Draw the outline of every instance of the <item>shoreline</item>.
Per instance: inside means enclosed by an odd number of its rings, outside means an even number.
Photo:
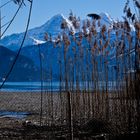
[[[124,115],[126,115],[124,111],[122,110],[128,108],[128,104],[126,104],[126,99],[119,100],[121,99],[119,98],[115,98],[117,97],[115,93],[109,94],[109,98],[106,98],[105,94],[89,93],[74,93],[72,94],[71,94],[73,109],[72,115],[74,116],[73,123],[77,124],[78,126],[83,124],[89,121],[95,117],[96,120],[104,120],[106,121],[105,125],[108,122],[105,117],[106,113],[106,109],[110,109],[108,113],[112,126],[113,124],[113,129],[119,130],[123,133],[123,125],[127,123],[126,119],[122,120]],[[6,111],[23,112],[27,112],[32,114],[30,115],[26,115],[28,116],[20,119],[19,118],[5,117],[0,117],[0,133],[3,134],[7,133],[7,135],[11,134],[14,130],[17,136],[22,134],[18,132],[24,130],[23,123],[27,121],[31,122],[31,124],[36,124],[38,125],[40,121],[41,107],[41,96],[40,92],[0,92],[0,111]],[[68,100],[66,92],[63,92],[61,95],[58,91],[54,94],[49,92],[42,92],[42,124],[46,125],[47,126],[55,126],[53,125],[63,126],[69,124],[68,115],[67,117],[68,109]],[[135,118],[135,103],[136,105],[135,100],[127,100],[129,104],[132,109],[133,106],[133,109],[131,113],[134,114],[133,118]],[[39,130],[35,130],[31,128],[32,133],[28,134],[31,135],[35,135],[36,133],[40,133],[40,136],[44,131],[43,132]],[[48,135],[48,131],[45,131],[45,132],[44,137]],[[119,112],[116,118],[116,111],[118,108]],[[118,123],[119,127],[117,128],[115,127],[115,123]],[[122,119],[120,119],[120,116],[122,116]],[[98,102],[98,98],[99,100],[101,102]],[[88,111],[94,111],[92,112],[88,113],[90,112]],[[135,130],[135,124],[133,127],[134,127]],[[92,113],[94,113],[94,117],[93,115]],[[124,102],[124,104],[121,103]],[[87,116],[90,115],[92,116]]]

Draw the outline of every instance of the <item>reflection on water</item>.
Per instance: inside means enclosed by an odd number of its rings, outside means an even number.
[[[27,117],[27,115],[31,115],[27,112],[20,112],[6,111],[0,111],[0,118],[4,118],[7,117],[21,119]]]

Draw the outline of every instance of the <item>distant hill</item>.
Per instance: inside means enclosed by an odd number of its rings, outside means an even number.
[[[36,66],[32,60],[22,55],[20,55],[17,61],[16,65],[15,65],[13,70],[9,77],[8,81],[39,81],[40,77],[40,69]],[[0,82],[2,82],[10,69],[16,55],[16,53],[2,46],[0,46]]]

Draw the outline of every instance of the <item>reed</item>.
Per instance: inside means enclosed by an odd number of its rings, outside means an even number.
[[[140,40],[139,34],[140,28],[138,20],[133,20],[133,24],[135,25],[136,32],[136,36],[131,34],[130,24],[132,15],[130,14],[130,9],[126,6],[125,10],[129,12],[127,14],[126,21],[118,23],[119,24],[114,23],[113,27],[113,32],[116,36],[114,40],[111,39],[112,31],[105,26],[100,24],[100,19],[87,20],[82,23],[83,27],[79,26],[80,19],[75,16],[71,13],[69,18],[75,27],[79,32],[76,35],[71,29],[68,33],[66,21],[63,21],[62,26],[63,32],[56,40],[54,47],[52,47],[52,53],[57,51],[56,55],[58,67],[58,83],[59,81],[58,101],[53,94],[53,87],[49,95],[47,110],[46,119],[51,118],[50,124],[57,123],[63,125],[68,125],[68,128],[71,138],[73,137],[74,127],[72,126],[82,125],[83,122],[87,122],[91,119],[101,119],[113,125],[115,130],[116,134],[129,132],[130,133],[133,131],[139,131],[140,102],[139,90],[140,92],[139,85],[140,76],[139,67],[139,38]],[[50,85],[52,88],[53,82],[53,63],[46,61],[48,65],[50,73]],[[97,25],[100,31],[95,30]]]

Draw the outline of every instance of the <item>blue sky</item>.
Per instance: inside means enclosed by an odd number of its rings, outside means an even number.
[[[43,24],[49,19],[53,16],[57,14],[62,13],[66,16],[68,16],[69,13],[71,9],[72,10],[74,14],[81,17],[82,19],[85,18],[88,13],[93,13],[91,12],[97,13],[106,12],[110,14],[111,16],[112,17],[116,19],[121,19],[121,18],[123,14],[123,8],[126,1],[127,0],[34,0],[34,2],[30,27],[31,28],[39,26]],[[29,8],[28,5],[29,5],[27,2],[27,6],[22,8],[15,21],[12,25],[11,27],[8,31],[6,35],[8,34],[20,32],[24,31],[26,21],[28,13],[27,13]],[[17,8],[17,6],[12,3],[11,3],[2,9],[2,13],[5,17],[2,22],[3,24],[7,22]],[[2,3],[9,0],[1,0]]]

